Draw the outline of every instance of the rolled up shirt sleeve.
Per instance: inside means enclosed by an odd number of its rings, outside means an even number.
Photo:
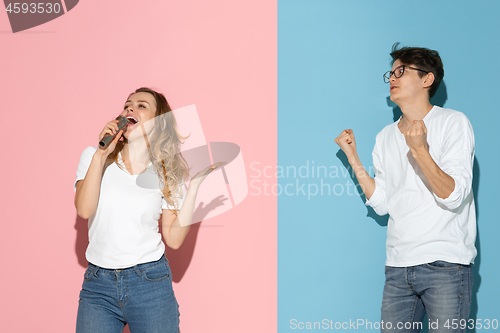
[[[445,126],[446,128],[442,151],[439,161],[436,161],[441,170],[450,176],[454,179],[455,185],[453,192],[445,199],[439,198],[433,193],[435,200],[440,204],[451,210],[459,208],[469,197],[472,191],[473,165],[474,161],[475,145],[474,135],[472,127],[466,116],[461,113],[457,113],[457,115],[450,118]]]
[[[365,203],[365,205],[372,207],[377,214],[381,216],[388,214],[387,205],[387,198],[385,188],[385,173],[381,165],[380,156],[378,152],[377,145],[376,143],[372,154],[373,162],[375,177],[375,189],[372,195]]]

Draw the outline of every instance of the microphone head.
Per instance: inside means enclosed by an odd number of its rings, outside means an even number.
[[[118,124],[119,130],[120,130],[125,127],[126,127],[128,123],[128,119],[124,116],[121,115],[117,117],[116,120],[118,120]]]

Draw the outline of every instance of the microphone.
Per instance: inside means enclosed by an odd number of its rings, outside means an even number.
[[[118,119],[118,129],[114,135],[106,134],[104,136],[99,143],[99,148],[104,149],[108,147],[120,130],[127,126],[128,122],[127,118],[124,116],[119,115],[116,119],[117,121]]]

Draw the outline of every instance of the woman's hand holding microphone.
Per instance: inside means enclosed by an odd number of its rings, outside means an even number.
[[[116,145],[123,133],[126,129],[128,122],[127,118],[122,114],[121,115],[107,123],[104,128],[99,135],[99,146],[98,152],[103,156],[107,157],[110,153],[114,151]]]

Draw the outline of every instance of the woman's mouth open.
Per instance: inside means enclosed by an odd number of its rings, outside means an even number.
[[[127,117],[128,122],[127,126],[132,126],[138,123],[139,121],[135,118],[131,116],[127,116],[126,119]]]

